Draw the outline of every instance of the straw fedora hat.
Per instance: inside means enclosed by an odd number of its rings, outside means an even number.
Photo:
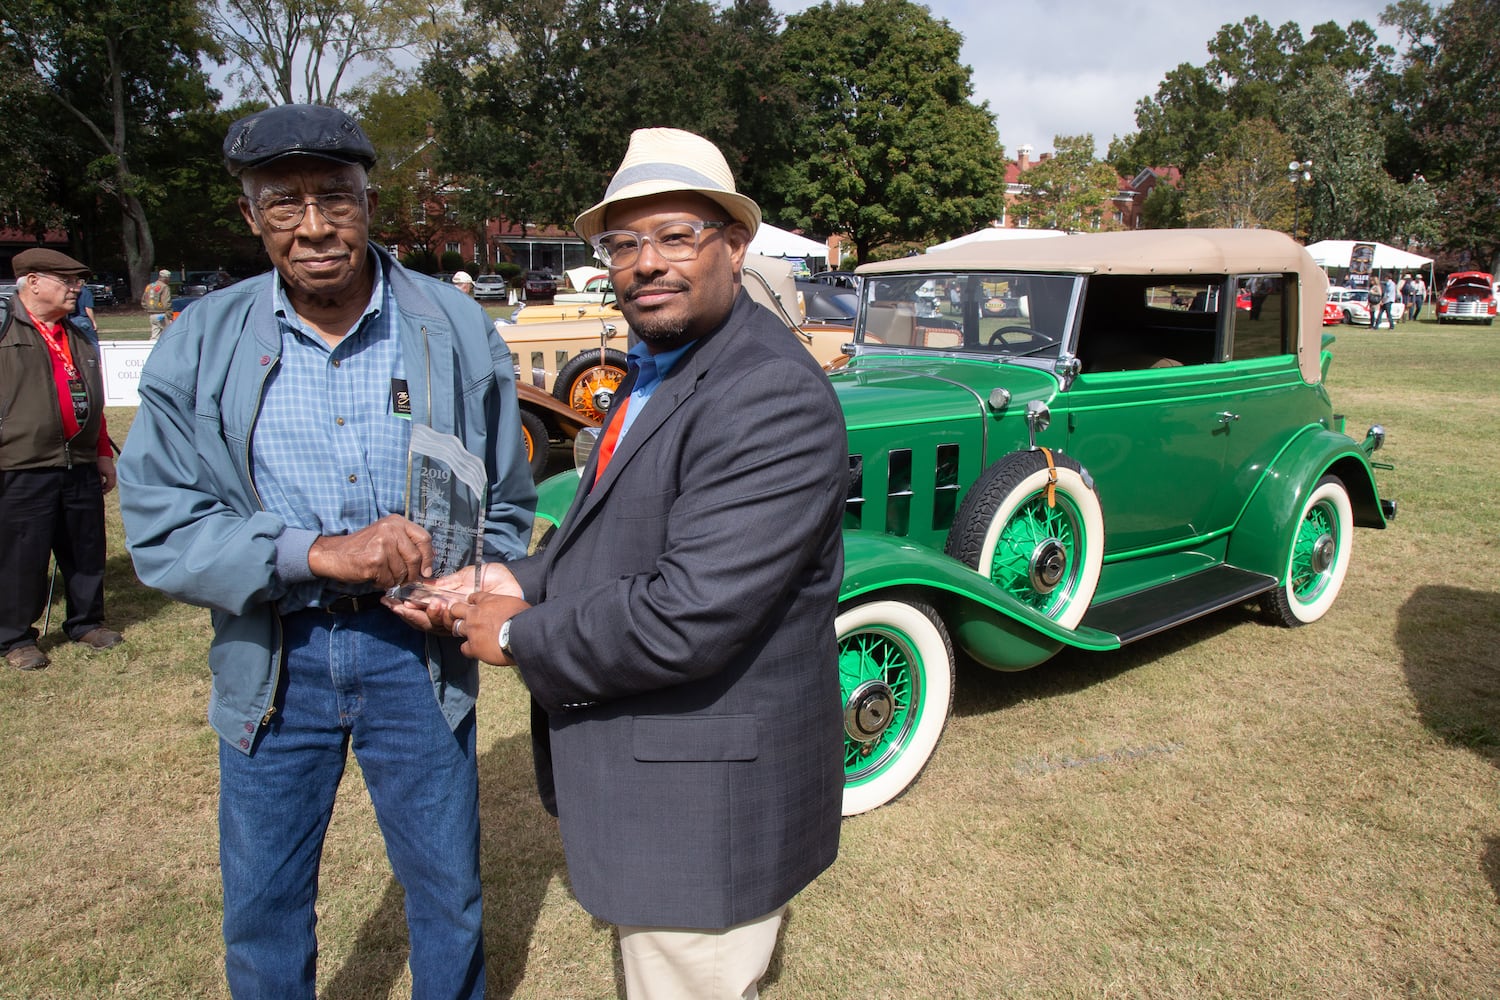
[[[583,239],[590,240],[604,230],[605,215],[610,206],[625,201],[666,193],[688,192],[700,194],[716,202],[736,221],[743,223],[753,237],[761,222],[761,210],[753,200],[737,192],[731,171],[721,151],[705,138],[686,131],[669,128],[651,128],[634,130],[623,160],[608,186],[604,199],[577,217],[574,228]]]

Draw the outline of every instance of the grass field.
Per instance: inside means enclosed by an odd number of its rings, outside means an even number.
[[[1500,458],[1500,329],[1409,324],[1396,332],[1338,328],[1329,388],[1353,435],[1377,420],[1390,430],[1381,489],[1402,504],[1389,531],[1359,531],[1345,591],[1324,621],[1293,631],[1265,625],[1249,610],[1231,611],[1109,654],[1066,653],[1027,673],[1008,675],[961,667],[953,720],[926,774],[902,800],[845,823],[838,864],[795,901],[763,995],[777,998],[1492,998],[1500,995],[1500,555],[1496,529]],[[47,672],[1,674],[0,998],[221,998],[214,737],[205,723],[207,613],[168,601],[135,583],[111,501],[110,623],[126,631],[127,644],[98,654],[58,642],[55,607]],[[490,670],[479,706],[490,997],[530,1000],[615,997],[611,935],[571,901],[556,830],[533,793],[524,692],[510,672]],[[400,890],[392,881],[357,767],[351,765],[330,835],[322,877],[320,995],[336,1000],[408,996]],[[131,411],[114,410],[111,424],[123,431]]]

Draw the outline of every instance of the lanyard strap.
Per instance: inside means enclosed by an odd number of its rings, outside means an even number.
[[[43,324],[27,306],[26,311],[34,326],[42,336],[44,341],[63,366],[69,382],[77,380],[78,373],[71,357],[71,349],[65,338],[62,323],[52,324]]]

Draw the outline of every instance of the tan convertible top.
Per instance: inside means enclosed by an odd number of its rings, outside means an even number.
[[[1011,270],[1068,274],[1175,275],[1292,274],[1298,275],[1300,326],[1297,349],[1299,365],[1310,382],[1317,378],[1321,336],[1323,311],[1327,290],[1327,276],[1302,246],[1283,233],[1269,230],[1208,229],[1167,229],[1086,234],[1019,240],[978,241],[942,251],[860,265],[856,271],[862,275],[989,270]]]

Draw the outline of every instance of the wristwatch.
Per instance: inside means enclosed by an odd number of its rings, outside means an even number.
[[[507,619],[499,626],[498,639],[498,644],[500,649],[508,659],[514,660],[510,644],[511,619]]]

